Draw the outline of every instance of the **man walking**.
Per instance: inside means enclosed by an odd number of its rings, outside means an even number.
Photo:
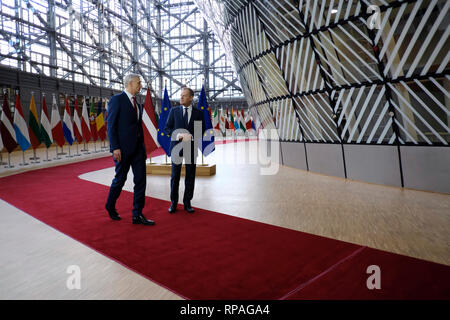
[[[110,99],[109,103],[107,119],[107,128],[110,145],[110,152],[112,152],[115,165],[115,176],[112,182],[105,207],[111,219],[116,220],[122,220],[116,210],[115,205],[125,183],[130,168],[131,166],[133,172],[134,190],[132,217],[132,224],[155,225],[154,221],[146,219],[142,213],[145,203],[146,175],[146,152],[145,148],[142,124],[142,107],[136,101],[136,96],[142,88],[139,74],[130,74],[124,77],[124,84],[125,90],[121,93],[114,96]]]

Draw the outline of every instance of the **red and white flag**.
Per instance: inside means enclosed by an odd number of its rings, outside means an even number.
[[[144,108],[142,116],[143,128],[144,138],[146,149],[147,155],[151,155],[151,152],[159,148],[159,145],[157,141],[157,130],[158,126],[156,120],[154,108],[151,97],[150,90],[148,86],[146,95]]]
[[[13,121],[6,93],[4,94],[3,109],[0,120],[0,127],[1,137],[3,144],[4,148],[10,153],[15,150],[18,144],[17,144],[15,132],[13,125]]]
[[[75,95],[74,110],[74,114],[73,118],[74,124],[73,128],[74,132],[74,135],[78,143],[81,143],[83,140],[82,133],[81,135],[82,130],[81,121],[79,115],[79,110],[77,101],[77,97]]]
[[[91,138],[91,135],[89,127],[90,125],[89,116],[88,112],[85,98],[83,97],[82,115],[81,118],[81,132],[85,142],[89,142]]]
[[[52,135],[54,140],[58,145],[60,147],[64,146],[65,140],[62,126],[61,117],[58,108],[55,96],[53,96],[52,111],[51,117]]]

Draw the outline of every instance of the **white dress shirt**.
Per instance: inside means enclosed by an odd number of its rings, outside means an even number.
[[[184,119],[185,108],[186,109],[187,107],[188,117],[188,123],[189,123],[192,113],[192,106],[185,107],[184,105],[181,105],[182,109],[182,115]],[[177,134],[177,138],[175,139],[179,140],[180,134],[181,133]]]

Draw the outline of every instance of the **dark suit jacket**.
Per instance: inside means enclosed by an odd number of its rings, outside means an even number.
[[[197,108],[192,106],[192,110],[191,117],[189,121],[188,127],[186,128],[183,117],[183,106],[179,106],[171,108],[166,124],[165,129],[166,134],[171,136],[173,132],[177,129],[185,129],[195,138],[194,131],[194,121],[201,121],[202,124],[201,129],[201,134],[202,138],[205,128],[205,124],[203,116],[203,112]],[[181,141],[175,141],[171,140],[170,150],[172,151],[173,147]],[[198,151],[195,147],[194,153],[195,157]]]
[[[108,107],[107,124],[107,128],[110,146],[110,153],[117,149],[121,149],[122,157],[125,158],[136,153],[137,148],[141,147],[145,150],[142,125],[142,105],[137,104],[139,111],[139,120],[137,119],[136,112],[130,100],[125,92],[115,95],[110,99]]]

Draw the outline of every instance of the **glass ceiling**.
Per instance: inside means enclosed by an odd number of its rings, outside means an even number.
[[[221,47],[222,38],[217,36],[218,29],[210,28],[207,24],[194,1],[178,0],[157,1],[153,0],[52,0],[48,1],[34,0],[9,0],[0,2],[1,15],[0,48],[0,64],[25,71],[120,90],[122,86],[121,81],[125,73],[136,72],[142,75],[145,81],[149,82],[155,95],[160,96],[166,83],[170,98],[178,99],[180,87],[186,84],[199,92],[204,82],[210,99],[216,99],[243,96],[239,81],[227,54]]]

